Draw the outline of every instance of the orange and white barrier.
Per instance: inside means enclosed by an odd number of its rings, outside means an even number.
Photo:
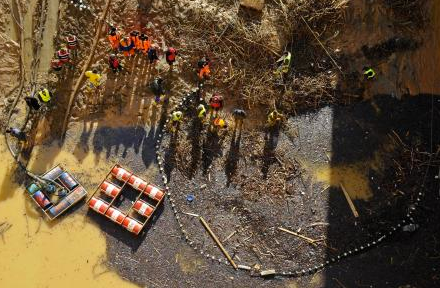
[[[154,207],[143,201],[139,200],[138,201],[137,200],[133,206],[133,209],[143,216],[150,217],[154,211]]]
[[[164,196],[164,192],[157,187],[153,185],[149,184],[146,188],[144,192],[147,195],[151,198],[156,200],[158,201],[162,200],[163,196]]]
[[[138,177],[134,175],[133,175],[129,178],[128,182],[132,187],[139,191],[143,191],[147,186],[148,183],[144,181]]]
[[[103,201],[98,199],[94,197],[93,196],[89,202],[89,207],[96,211],[97,212],[103,215],[109,206],[108,204]]]
[[[127,216],[123,221],[121,225],[129,231],[137,235],[141,231],[142,227],[142,224],[141,224],[137,221]]]
[[[105,181],[101,184],[100,189],[101,191],[107,195],[113,198],[115,198],[120,192],[122,190],[111,183],[106,181]]]
[[[114,208],[110,207],[107,211],[105,215],[106,215],[113,221],[119,224],[122,224],[123,220],[124,220],[125,216],[122,212]]]
[[[111,173],[115,178],[122,181],[126,181],[129,180],[131,174],[129,172],[122,168],[118,166],[116,166],[112,169]]]

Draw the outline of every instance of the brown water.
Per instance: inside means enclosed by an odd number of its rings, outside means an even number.
[[[122,279],[114,272],[108,269],[106,265],[106,241],[99,228],[93,224],[79,211],[62,218],[58,221],[48,223],[35,208],[34,204],[24,192],[24,188],[11,181],[15,169],[12,159],[6,149],[2,139],[0,143],[0,155],[3,160],[0,164],[0,223],[7,222],[13,226],[0,237],[0,279],[1,287],[79,287],[83,288],[92,287],[137,287]],[[89,169],[94,172],[91,182],[97,181],[104,176],[109,164],[97,156],[90,154],[85,155],[81,164],[69,149],[62,150],[56,145],[47,147],[37,146],[30,163],[29,167],[36,172],[42,172],[57,163],[63,163],[74,174],[82,169]],[[89,192],[91,188],[86,186]]]

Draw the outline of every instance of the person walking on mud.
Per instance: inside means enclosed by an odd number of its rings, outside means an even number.
[[[203,83],[204,81],[209,79],[211,74],[210,67],[210,59],[207,57],[203,57],[203,58],[199,60],[197,64],[198,68],[198,76],[200,83]]]
[[[234,118],[234,124],[235,122],[234,129],[235,130],[239,129],[237,130],[241,131],[243,123],[244,120],[247,116],[246,112],[243,109],[239,109],[237,108],[233,110],[232,114]]]
[[[216,93],[210,98],[209,102],[210,108],[210,114],[215,117],[217,116],[219,111],[223,108],[223,97],[217,93]]]
[[[153,64],[155,65],[159,58],[158,59],[157,49],[156,45],[152,45],[148,51],[147,55],[149,60],[150,65]]]
[[[176,133],[180,127],[180,125],[183,119],[183,114],[182,112],[177,110],[178,111],[175,111],[171,114],[170,129],[172,133]]]
[[[95,90],[95,92],[100,90],[101,84],[102,84],[101,81],[102,76],[98,72],[96,69],[93,69],[91,72],[90,70],[85,72],[85,76],[87,77],[88,81],[87,90],[90,92],[94,90]]]
[[[207,111],[205,105],[201,103],[201,104],[198,105],[197,110],[197,116],[201,123],[204,124],[206,121]]]
[[[15,138],[19,141],[26,141],[27,138],[25,132],[22,131],[18,128],[11,127],[7,129],[6,129],[5,133],[10,135]]]
[[[70,54],[72,57],[72,59],[77,59],[78,55],[78,48],[79,50],[78,40],[76,36],[72,34],[71,34],[66,37],[67,50],[68,49]]]
[[[166,50],[165,55],[166,61],[170,67],[170,71],[174,70],[173,69],[174,61],[175,63],[176,59],[177,54],[178,54],[176,49],[172,47],[170,47]]]
[[[152,82],[150,85],[150,87],[152,91],[155,96],[155,101],[152,103],[155,105],[160,104],[161,98],[165,98],[165,91],[163,87],[163,79],[159,77],[156,77]]]
[[[115,54],[110,54],[108,60],[109,68],[112,69],[113,73],[116,74],[117,72],[121,72],[123,68],[123,66],[121,65],[119,60]]]
[[[117,52],[119,49],[119,45],[121,38],[120,34],[116,27],[111,26],[110,28],[108,37],[110,44],[111,49],[115,52]]]

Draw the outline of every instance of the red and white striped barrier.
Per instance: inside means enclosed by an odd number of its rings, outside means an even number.
[[[147,195],[151,198],[158,201],[162,200],[163,196],[164,196],[164,192],[157,187],[153,185],[149,184],[148,184],[144,192]]]
[[[106,214],[111,220],[119,224],[122,224],[123,221],[126,216],[120,211],[114,208],[110,207],[107,211]]]
[[[148,183],[144,181],[140,178],[134,175],[133,175],[129,178],[128,182],[133,188],[139,191],[142,191],[147,187]]]
[[[137,200],[133,206],[133,209],[143,216],[148,217],[150,217],[154,211],[154,207],[153,207],[147,203],[141,200]]]
[[[120,193],[121,189],[117,187],[113,184],[109,182],[105,181],[100,185],[100,190],[104,193],[110,197],[114,198]]]
[[[130,177],[131,174],[123,168],[116,166],[112,169],[111,174],[117,179],[123,181],[128,181]]]
[[[109,206],[108,204],[103,201],[98,199],[94,197],[93,196],[89,202],[89,207],[96,211],[97,212],[103,215]]]
[[[137,221],[127,216],[123,221],[121,225],[129,231],[137,235],[141,231],[142,227],[142,224],[141,224]]]

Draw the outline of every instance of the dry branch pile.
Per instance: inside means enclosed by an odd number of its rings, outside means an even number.
[[[335,102],[333,91],[337,88],[338,77],[335,69],[300,17],[304,18],[316,33],[318,37],[328,38],[329,33],[333,33],[335,26],[342,22],[342,13],[347,3],[347,0],[304,0],[300,1],[274,0],[267,3],[263,13],[256,15],[243,15],[237,3],[225,4],[221,8],[214,6],[210,9],[203,7],[193,8],[189,13],[189,21],[183,20],[180,26],[173,33],[184,36],[188,40],[182,48],[185,55],[190,55],[188,60],[193,66],[202,55],[207,55],[213,60],[215,73],[214,77],[216,86],[228,87],[226,92],[235,99],[249,107],[257,105],[272,106],[274,102],[278,107],[290,111],[295,107],[314,107],[321,103]],[[292,70],[284,81],[273,73],[275,62],[284,51],[292,51]]]

